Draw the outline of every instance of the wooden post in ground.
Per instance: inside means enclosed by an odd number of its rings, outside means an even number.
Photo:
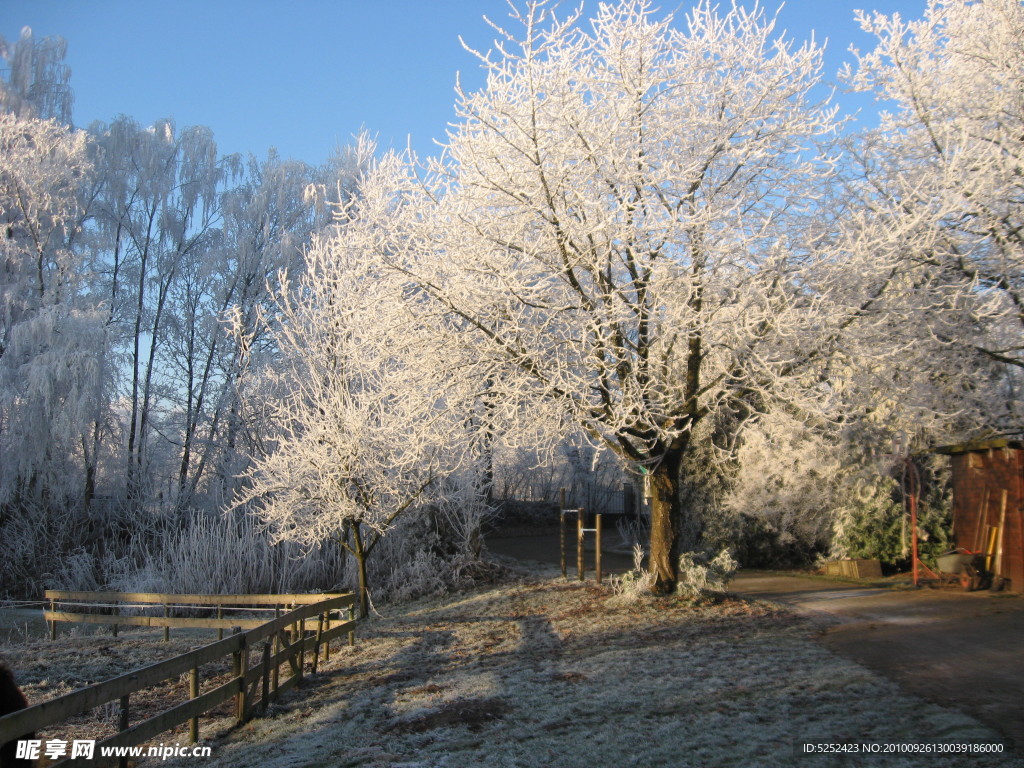
[[[331,618],[336,614],[338,618],[337,620],[340,620],[341,613],[339,609],[328,613],[326,618],[328,632],[332,627],[332,622],[337,619]],[[324,645],[324,659],[325,663],[330,663],[330,639]]]
[[[297,667],[298,683],[301,684],[304,673],[305,647],[305,619],[300,619],[298,623],[298,636],[296,641],[297,645],[298,664]]]
[[[566,510],[560,509],[559,517],[560,529],[560,553],[561,573],[563,578],[567,578],[567,559],[566,555],[567,535]]]
[[[577,561],[578,577],[581,582],[585,577],[585,571],[584,534],[584,519],[585,515],[583,507],[577,510]]]
[[[55,620],[49,622],[50,628],[50,641],[56,640],[57,628],[57,623]],[[55,599],[50,599],[50,610],[51,612],[55,611],[55,607],[56,603]]]
[[[118,636],[118,624],[114,623],[112,626],[112,636],[117,639]],[[120,610],[119,606],[115,603],[113,610],[113,615],[118,616],[120,615]]]
[[[194,667],[190,670],[189,685],[189,699],[196,699],[199,695],[199,680],[198,667]],[[189,731],[189,735],[190,743],[196,743],[199,738],[199,717],[195,716],[190,720]]]
[[[566,497],[565,488],[560,488],[559,497],[559,518],[560,540],[560,556],[562,577],[567,579],[567,563],[566,550],[567,540],[566,507]]]
[[[233,653],[233,673],[238,679],[238,691],[236,695],[236,724],[240,725],[245,722],[247,703],[247,690],[245,677],[248,669],[248,647],[244,644],[241,649]],[[240,634],[241,628],[235,627],[232,634]]]
[[[355,621],[355,606],[353,605],[348,607],[348,619],[351,623]],[[355,632],[353,628],[348,634],[348,642],[350,647],[355,647]]]
[[[276,695],[279,685],[279,661],[277,657],[281,650],[280,635],[275,632],[272,641],[272,652],[275,659],[271,672],[271,684],[272,690]]]
[[[324,614],[322,613],[318,615],[318,621],[314,643],[314,651],[311,672],[315,675],[317,671],[322,642],[323,629],[324,625]]]
[[[279,684],[279,661],[277,657],[281,649],[280,634],[280,630],[272,635],[272,652],[274,659],[271,674],[272,691],[276,694]],[[279,617],[280,613],[280,606],[275,604],[274,611],[275,619]]]
[[[265,715],[269,706],[270,686],[270,653],[271,645],[269,641],[264,643],[262,653],[261,665],[262,671],[261,677],[262,681],[261,686],[261,712]]]
[[[217,611],[216,618],[219,620],[223,618],[223,606],[218,606]],[[223,640],[223,628],[218,628],[218,640]]]
[[[994,575],[993,580],[994,585],[1002,577],[1003,569],[1003,545],[1006,519],[1006,515],[1008,496],[1008,491],[1004,488],[1002,490],[1000,514],[999,530],[996,542],[995,555],[993,566]]]
[[[169,626],[165,625],[163,629],[163,638],[164,642],[169,642]],[[164,613],[163,611],[164,618],[169,618],[169,607],[165,602],[164,607]]]
[[[129,726],[129,710],[130,694],[124,694],[120,699],[120,706],[118,727],[120,732],[128,730]],[[128,759],[125,755],[118,759],[119,768],[128,768]]]
[[[595,560],[596,580],[598,584],[602,583],[601,545],[602,539],[602,514],[595,514]]]

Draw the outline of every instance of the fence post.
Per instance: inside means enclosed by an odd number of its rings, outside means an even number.
[[[49,621],[50,627],[50,640],[52,641],[56,640],[57,626],[57,620]],[[50,600],[50,608],[51,612],[55,612],[56,600],[52,598]]]
[[[216,618],[220,621],[223,617],[223,606],[218,605],[217,609]],[[223,628],[218,628],[218,640],[223,640]]]
[[[561,559],[561,570],[563,578],[567,578],[567,562],[566,553],[567,527],[565,519],[566,509],[566,492],[564,486],[559,492],[560,545]]]
[[[164,625],[163,638],[164,642],[169,642],[169,626]],[[169,608],[168,604],[164,603],[164,610],[163,614],[165,619],[169,617]]]
[[[336,613],[340,619],[340,609],[336,609],[336,610],[328,612],[326,617],[327,621],[327,626],[328,632],[332,627],[332,621],[335,620],[331,617]],[[330,641],[328,640],[324,645],[324,659],[325,663],[330,663]]]
[[[245,676],[248,669],[248,649],[243,636],[241,648],[233,653],[233,673],[238,679],[238,691],[236,695],[236,722],[239,726],[244,723],[246,711],[246,685]],[[237,627],[233,629],[233,634],[241,634],[241,628]]]
[[[298,620],[298,637],[296,641],[297,645],[298,657],[297,673],[298,677],[298,684],[302,683],[304,672],[305,648],[305,619]]]
[[[112,627],[112,636],[117,639],[118,636],[118,624],[114,623]],[[120,608],[116,601],[113,611],[113,615],[118,616],[120,615]]]
[[[595,558],[596,580],[599,585],[602,583],[601,544],[602,540],[602,514],[595,514]]]
[[[129,727],[129,706],[130,694],[124,694],[120,699],[120,706],[118,727],[120,732],[126,731]],[[119,768],[128,768],[128,759],[125,755],[118,759]]]
[[[577,561],[578,577],[581,582],[585,579],[584,544],[584,521],[585,515],[583,507],[577,510]]]
[[[261,710],[263,714],[266,714],[269,705],[270,687],[270,654],[271,644],[268,640],[263,646],[261,663],[262,669],[262,691]]]
[[[240,689],[239,695],[240,699],[239,703],[240,707],[240,722],[245,722],[248,718],[249,701],[248,696],[247,675],[249,667],[249,648],[243,639],[244,644],[241,653],[241,672],[239,685]]]
[[[272,691],[276,694],[279,684],[279,660],[277,657],[281,649],[279,633],[275,632],[272,639],[272,652],[275,658],[271,672],[271,679]]]
[[[324,614],[322,613],[318,615],[318,623],[314,643],[314,651],[311,671],[314,675],[317,673],[319,657],[321,649],[324,620]]]
[[[194,667],[190,670],[189,685],[189,695],[190,699],[196,699],[199,695],[199,678],[198,667]],[[199,738],[199,718],[198,715],[190,719],[189,732],[190,743],[196,743]]]
[[[567,535],[566,512],[564,509],[560,509],[559,519],[560,535],[560,556],[561,574],[563,578],[567,578],[567,560],[566,553]]]
[[[354,622],[355,618],[355,605],[349,605],[347,613],[349,622]],[[348,634],[348,642],[350,647],[355,647],[355,630],[351,629]]]

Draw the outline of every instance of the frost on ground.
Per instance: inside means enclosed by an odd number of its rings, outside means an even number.
[[[391,609],[363,624],[357,645],[332,655],[330,673],[318,675],[275,711],[214,743],[208,766],[388,766],[414,768],[483,766],[538,767],[857,765],[904,766],[1020,765],[1011,758],[944,757],[841,759],[797,754],[803,742],[910,742],[995,741],[996,735],[970,718],[901,693],[895,685],[815,644],[804,621],[767,605],[728,599],[716,604],[650,600],[609,608],[610,592],[596,586],[534,576],[528,579],[466,594],[426,600]]]

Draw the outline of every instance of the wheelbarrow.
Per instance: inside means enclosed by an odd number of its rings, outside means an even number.
[[[990,575],[984,568],[984,558],[981,554],[961,549],[957,549],[937,557],[936,561],[941,585],[949,585],[958,583],[965,591],[973,591],[985,588],[990,582]]]

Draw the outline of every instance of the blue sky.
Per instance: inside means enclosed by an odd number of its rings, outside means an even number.
[[[497,21],[508,20],[506,0],[145,0],[0,0],[0,35],[13,42],[27,24],[37,37],[60,35],[66,39],[75,95],[74,119],[79,127],[127,113],[145,125],[163,117],[173,117],[179,125],[210,125],[222,151],[263,154],[273,145],[284,155],[317,164],[364,126],[385,146],[404,147],[409,139],[417,153],[431,153],[453,116],[455,74],[461,71],[464,84],[479,88],[483,80],[475,60],[459,46],[459,34],[474,48],[487,49],[495,35],[480,17],[485,14]],[[866,49],[871,41],[853,21],[854,8],[919,17],[926,0],[789,0],[779,14],[780,25],[801,40],[815,30],[818,41],[828,37],[827,71],[833,75],[851,43]],[[844,107],[864,104],[847,96],[839,96]],[[690,2],[661,6],[687,11]],[[597,8],[596,1],[586,0],[585,9]]]

